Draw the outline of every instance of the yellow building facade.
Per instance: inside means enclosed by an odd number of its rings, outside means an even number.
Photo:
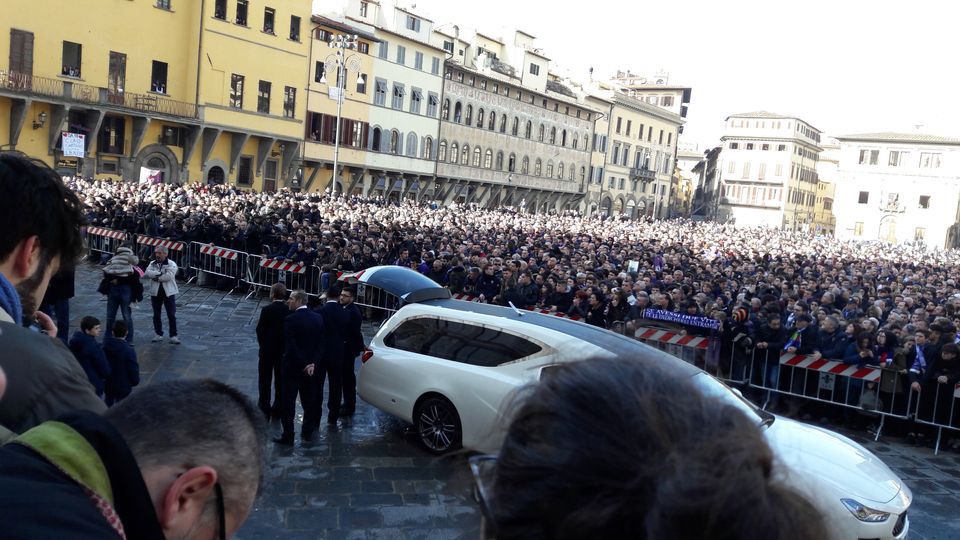
[[[271,190],[284,185],[298,173],[304,132],[310,1],[215,0],[206,2],[179,0],[148,1],[102,0],[94,4],[48,0],[13,0],[7,2],[0,27],[7,36],[0,40],[0,57],[8,60],[0,72],[0,149],[19,151],[47,162],[63,173],[137,181],[232,183],[244,188]],[[82,147],[70,143],[65,153],[62,142],[64,131],[75,144],[82,138]]]

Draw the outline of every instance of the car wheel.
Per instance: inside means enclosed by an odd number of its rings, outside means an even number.
[[[461,447],[462,429],[459,416],[453,404],[441,397],[430,397],[425,399],[418,405],[414,415],[416,428],[422,443],[430,452],[437,454],[443,454]]]

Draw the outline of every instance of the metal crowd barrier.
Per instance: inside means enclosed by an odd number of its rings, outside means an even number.
[[[356,287],[354,304],[360,306],[363,311],[364,321],[384,322],[394,315],[404,304],[403,300],[398,296],[377,287],[357,282],[353,277],[354,273],[342,273],[336,279]]]
[[[235,284],[231,287],[230,294],[238,288],[241,282],[248,282],[253,279],[248,264],[249,255],[243,252],[217,246],[191,241],[189,258],[190,262],[190,268],[197,272],[196,278],[201,285],[205,278],[210,275],[222,277],[235,280]]]
[[[911,396],[917,394],[915,416],[913,420],[917,423],[931,426],[937,428],[937,437],[935,445],[935,454],[939,453],[944,429],[959,431],[960,427],[960,383],[940,383],[935,379],[925,383],[920,392],[908,391]]]
[[[99,253],[103,255],[112,256],[120,246],[129,236],[126,232],[100,227],[86,227],[86,233],[87,245],[91,256],[95,253]]]
[[[247,295],[248,299],[262,290],[269,290],[274,283],[284,283],[288,290],[303,290],[309,295],[319,297],[323,291],[320,290],[320,269],[315,266],[308,266],[302,263],[298,263],[256,255],[247,255],[250,273],[246,281],[250,288]]]
[[[179,241],[147,236],[138,234],[136,237],[137,245],[136,253],[141,254],[146,252],[145,247],[149,247],[153,248],[160,246],[167,248],[168,252],[168,258],[176,264],[180,273],[181,277],[186,275],[190,269],[190,251],[186,242]]]
[[[719,370],[718,354],[719,350],[718,341],[715,337],[687,334],[673,330],[649,327],[640,327],[635,330],[633,337],[638,340],[703,369],[718,378],[726,381],[730,380]],[[624,333],[627,325],[623,325]]]

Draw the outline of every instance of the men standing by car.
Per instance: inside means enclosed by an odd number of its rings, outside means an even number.
[[[168,317],[170,344],[180,344],[177,331],[175,295],[179,293],[175,278],[177,273],[177,265],[167,257],[168,252],[166,247],[157,246],[154,253],[155,259],[150,263],[145,272],[144,277],[151,280],[149,284],[153,313],[155,336],[152,341],[158,342],[163,340],[163,330],[160,315],[161,305],[165,310]]]
[[[323,344],[322,359],[316,368],[317,372],[314,379],[316,389],[315,412],[312,417],[316,423],[315,427],[319,426],[319,422],[322,414],[324,380],[329,379],[327,406],[328,412],[327,423],[330,427],[336,425],[340,409],[342,390],[342,379],[341,374],[350,315],[339,302],[341,288],[339,284],[335,283],[327,291],[327,302],[316,311],[323,318]]]
[[[284,321],[291,311],[286,303],[287,289],[283,283],[275,283],[270,290],[271,303],[262,309],[256,329],[257,340],[259,345],[258,380],[259,399],[258,406],[267,419],[274,418],[279,418],[279,405],[281,397],[281,365],[284,349]],[[274,393],[271,398],[271,380],[273,383]]]
[[[314,381],[313,376],[323,352],[323,344],[321,339],[324,329],[323,317],[307,308],[308,296],[303,290],[295,290],[286,303],[292,312],[284,319],[284,350],[281,368],[281,379],[280,419],[283,431],[280,437],[273,439],[276,444],[292,445],[294,441],[294,418],[298,393],[305,413],[300,437],[306,441],[311,439],[320,419],[313,419],[317,408],[314,403]]]
[[[354,414],[356,406],[356,384],[355,359],[365,348],[364,339],[362,333],[362,313],[359,307],[354,302],[355,296],[352,287],[344,287],[340,294],[340,303],[348,315],[348,321],[341,374],[342,380],[343,405],[340,410],[340,416],[350,416]]]

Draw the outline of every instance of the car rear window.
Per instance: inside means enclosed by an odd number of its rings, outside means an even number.
[[[384,338],[385,345],[389,347],[448,360],[484,367],[493,367],[532,355],[542,350],[540,346],[526,339],[495,328],[435,318],[424,317],[406,320]]]

